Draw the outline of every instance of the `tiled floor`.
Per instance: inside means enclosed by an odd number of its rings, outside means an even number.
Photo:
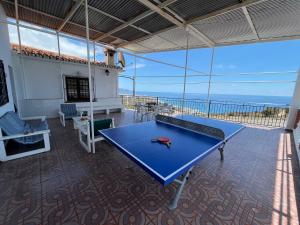
[[[221,163],[218,151],[212,154],[198,164],[185,188],[177,210],[169,211],[167,207],[175,191],[176,184],[163,187],[114,148],[105,142],[96,144],[97,154],[87,154],[77,141],[77,133],[73,128],[70,122],[64,129],[56,118],[49,121],[52,134],[51,139],[52,150],[48,153],[0,164],[0,225],[37,224],[62,224],[69,225],[82,224],[86,225],[101,224],[159,224],[163,225],[200,224],[298,224],[298,211],[300,187],[299,182],[299,168],[290,134],[280,129],[271,129],[247,128],[227,143],[225,150],[225,160]],[[112,114],[117,125],[130,123],[134,121],[131,113],[127,112],[123,114]]]

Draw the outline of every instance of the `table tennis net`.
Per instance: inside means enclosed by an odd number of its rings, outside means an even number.
[[[173,117],[162,115],[158,114],[157,116],[156,114],[156,121],[159,122],[171,125],[185,129],[198,133],[217,138],[223,140],[225,139],[225,135],[223,131],[221,129],[200,124],[188,121]]]

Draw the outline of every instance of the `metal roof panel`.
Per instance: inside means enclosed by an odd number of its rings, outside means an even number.
[[[169,27],[174,26],[174,24],[170,22],[163,17],[156,13],[154,13],[140,20],[133,24],[144,29],[152,33],[156,32],[160,30],[165,29]]]
[[[130,27],[127,27],[123,29],[114,33],[113,35],[122,39],[124,39],[128,41],[134,40],[135,39],[140,38],[146,35],[145,33],[138,30],[134,28]]]
[[[135,17],[140,14],[148,10],[149,9],[142,4],[137,1],[133,0],[108,0],[104,1],[94,0],[89,0],[88,3],[92,6],[121,19],[127,21],[131,18]]]
[[[203,33],[209,38],[216,43],[220,43],[233,42],[249,40],[255,40],[256,36],[252,31],[242,10],[243,9],[237,9],[211,18],[199,21],[192,23],[193,26],[201,32]]]
[[[172,4],[168,7],[178,14],[179,15],[186,20],[189,20],[199,16],[201,16],[212,12],[232,5],[237,4],[241,1],[239,0],[185,0],[183,1],[177,1]]]
[[[282,37],[289,36],[300,35],[300,0],[291,0],[287,1],[277,0],[270,0],[265,2],[248,7],[248,10],[251,17],[258,33],[261,38],[267,38]]]
[[[107,32],[111,30],[115,27],[120,25],[121,23],[109,17],[99,13],[93,10],[89,9],[89,23],[90,27],[96,30],[98,30],[102,32]],[[76,12],[72,17],[70,21],[80,24],[84,26],[85,26],[85,13],[84,6],[80,6],[78,10]]]
[[[72,0],[26,0],[18,0],[18,3],[25,6],[29,7],[33,9],[47,13],[61,18],[64,18],[68,11],[70,10],[74,3]]]

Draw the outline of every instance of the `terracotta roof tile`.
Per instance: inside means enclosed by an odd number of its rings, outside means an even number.
[[[22,54],[30,56],[39,57],[44,58],[57,60],[69,62],[79,63],[83,64],[87,64],[87,59],[74,56],[73,56],[62,54],[59,57],[58,53],[46,50],[44,50],[27,46],[22,46]],[[122,68],[123,67],[106,65],[104,62],[98,61],[95,62],[91,61],[92,64],[95,64],[101,67],[111,69],[117,69],[122,70]],[[12,44],[12,49],[16,52],[18,51],[19,47],[17,44]]]

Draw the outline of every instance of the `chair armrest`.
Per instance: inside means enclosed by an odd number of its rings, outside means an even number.
[[[36,116],[34,117],[23,117],[22,120],[40,120],[45,121],[46,120],[46,116]]]
[[[0,137],[0,141],[8,140],[13,139],[25,137],[36,135],[38,135],[50,133],[50,130],[41,130],[43,131],[38,131],[26,134],[21,134],[6,136]]]
[[[64,113],[60,111],[57,113],[61,116],[64,116]]]

